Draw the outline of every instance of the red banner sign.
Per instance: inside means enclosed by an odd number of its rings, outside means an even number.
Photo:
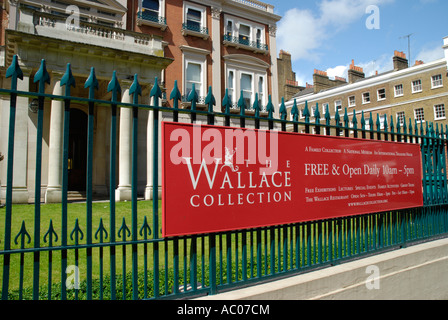
[[[226,231],[325,219],[423,206],[421,157],[419,145],[412,144],[334,137],[283,132],[164,122],[162,126],[163,233],[165,237]]]

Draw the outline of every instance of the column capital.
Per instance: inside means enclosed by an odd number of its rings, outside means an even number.
[[[275,37],[276,37],[277,27],[276,25],[269,25],[269,32],[270,36]]]
[[[222,12],[222,8],[220,7],[212,6],[211,9],[211,15],[213,19],[220,19],[220,16]]]
[[[128,89],[130,89],[131,86],[133,82],[132,80],[125,79],[123,80],[119,80],[122,91],[122,92]]]

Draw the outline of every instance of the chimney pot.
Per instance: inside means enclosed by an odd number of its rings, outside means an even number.
[[[406,58],[406,54],[402,52],[395,50],[393,59],[394,69],[396,71],[402,70],[408,68],[409,64],[408,60]]]

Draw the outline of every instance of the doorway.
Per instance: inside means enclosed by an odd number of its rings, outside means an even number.
[[[86,113],[78,109],[71,109],[70,114],[69,146],[68,159],[68,191],[86,191],[87,149],[87,130],[88,118]]]

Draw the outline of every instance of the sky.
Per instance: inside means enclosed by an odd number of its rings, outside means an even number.
[[[282,17],[277,26],[277,51],[283,50],[291,53],[296,80],[303,86],[307,83],[312,83],[314,69],[327,71],[329,77],[339,76],[347,79],[347,70],[353,58],[356,65],[364,68],[366,76],[374,75],[377,70],[379,74],[393,69],[392,58],[395,50],[403,51],[409,59],[409,49],[408,40],[410,40],[410,59],[413,65],[416,60],[430,62],[444,57],[442,46],[444,37],[448,36],[448,0],[282,0],[265,0],[264,2],[274,5],[274,12]]]

